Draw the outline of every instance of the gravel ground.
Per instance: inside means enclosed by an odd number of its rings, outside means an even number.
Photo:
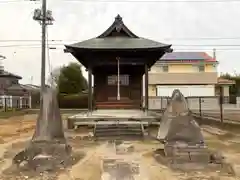
[[[198,180],[196,179],[203,180],[235,180],[240,177],[240,131],[238,132],[228,131],[213,127],[207,126],[202,127],[204,136],[210,149],[221,150],[226,157],[228,162],[232,163],[236,174],[238,177],[227,176],[217,171],[215,172],[200,172],[190,173],[176,172],[157,162],[154,158],[153,154],[156,149],[161,148],[161,145],[157,142],[153,140],[125,142],[126,146],[131,146],[134,150],[128,153],[118,154],[116,152],[113,144],[106,142],[95,142],[90,138],[91,132],[85,128],[80,129],[76,132],[66,131],[66,136],[73,149],[73,155],[75,159],[67,168],[60,169],[53,172],[35,174],[32,172],[24,172],[19,175],[12,167],[11,164],[12,157],[26,147],[33,133],[35,123],[36,115],[24,115],[26,116],[0,120],[0,179],[7,180],[23,179],[50,180],[103,180],[103,179],[107,180],[110,176],[107,170],[105,171],[103,167],[106,160],[113,159],[118,163],[133,166],[133,161],[135,169],[138,173],[134,175],[128,175],[140,180]],[[126,173],[127,169],[120,171]]]

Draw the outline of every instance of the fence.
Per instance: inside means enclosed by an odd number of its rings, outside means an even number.
[[[221,121],[221,122],[226,121],[231,121],[235,122],[240,123],[240,97],[229,97],[214,96],[210,97],[186,97],[188,104],[189,109],[196,115],[197,115],[201,117],[206,116],[204,117],[214,118]],[[149,109],[152,110],[164,110],[167,106],[168,102],[170,101],[171,97],[149,97]],[[234,104],[230,103],[230,99],[234,99],[232,98],[236,98],[236,100]]]
[[[6,111],[10,109],[24,109],[31,108],[31,96],[22,97],[20,96],[0,96],[0,108],[4,111]]]

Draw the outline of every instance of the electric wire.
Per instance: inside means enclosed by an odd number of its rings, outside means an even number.
[[[176,41],[190,41],[199,40],[203,41],[220,40],[240,40],[240,37],[188,37],[190,38],[186,37],[184,38],[178,37],[180,38],[176,37],[176,38],[167,37],[165,38],[160,38],[163,40],[167,41],[171,40]],[[0,43],[15,42],[41,42],[40,38],[39,40],[35,40],[19,39],[14,39],[16,40],[12,39],[11,40],[5,39],[6,40],[1,39],[0,42]],[[52,40],[48,40],[48,42],[67,42],[74,41],[78,41],[80,40],[74,39],[65,39],[67,40],[61,39],[50,39]]]
[[[240,1],[238,0],[58,0],[58,4],[59,2],[63,2],[72,3],[70,2],[77,3],[103,3],[107,2],[112,3],[184,3],[182,2],[187,3],[237,3],[235,2],[239,3]],[[9,1],[4,0],[0,1],[1,4],[17,3],[21,3],[25,2],[30,3],[38,3],[41,1],[39,0],[11,0]]]
[[[172,46],[183,47],[240,47],[240,44],[172,44]],[[33,47],[37,46],[37,47],[41,45],[40,43],[38,44],[18,44],[4,45],[0,45],[0,49],[2,47],[29,47],[27,46]],[[63,46],[67,44],[63,43],[48,43],[48,45],[55,46]]]

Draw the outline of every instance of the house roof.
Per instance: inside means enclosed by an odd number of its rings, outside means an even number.
[[[219,77],[218,80],[218,84],[225,85],[230,85],[235,84],[235,81],[233,80],[231,80]]]
[[[1,71],[0,73],[0,77],[14,77],[18,79],[22,79],[22,77],[18,75],[14,74],[4,70],[5,71]]]
[[[8,90],[27,90],[27,89],[24,85],[20,84],[15,84],[11,85],[11,86],[6,89]]]
[[[35,85],[31,84],[12,84],[11,86],[6,89],[11,90],[28,90],[29,91],[40,90],[40,86]]]
[[[23,86],[28,89],[33,90],[39,90],[40,88],[41,87],[36,85],[30,84],[24,84]]]
[[[202,52],[173,52],[169,53],[166,53],[166,54],[162,56],[164,57],[160,58],[160,60],[171,60],[169,61],[174,60],[172,61],[177,60],[195,60],[210,61],[215,62],[216,60],[212,57],[207,54],[208,53]]]
[[[151,40],[143,38],[135,38],[117,37],[111,37],[107,38],[95,38],[77,43],[65,47],[70,47],[84,49],[110,49],[115,50],[122,49],[120,50],[135,49],[145,49],[170,48],[170,45],[168,45]]]

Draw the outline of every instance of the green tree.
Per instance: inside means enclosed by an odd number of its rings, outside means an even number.
[[[81,65],[80,65],[76,63],[71,63],[66,66],[64,66],[60,69],[60,73],[57,79],[57,85],[59,93],[68,94],[73,94],[80,93],[88,88],[87,83],[87,82],[82,73],[81,69]]]

